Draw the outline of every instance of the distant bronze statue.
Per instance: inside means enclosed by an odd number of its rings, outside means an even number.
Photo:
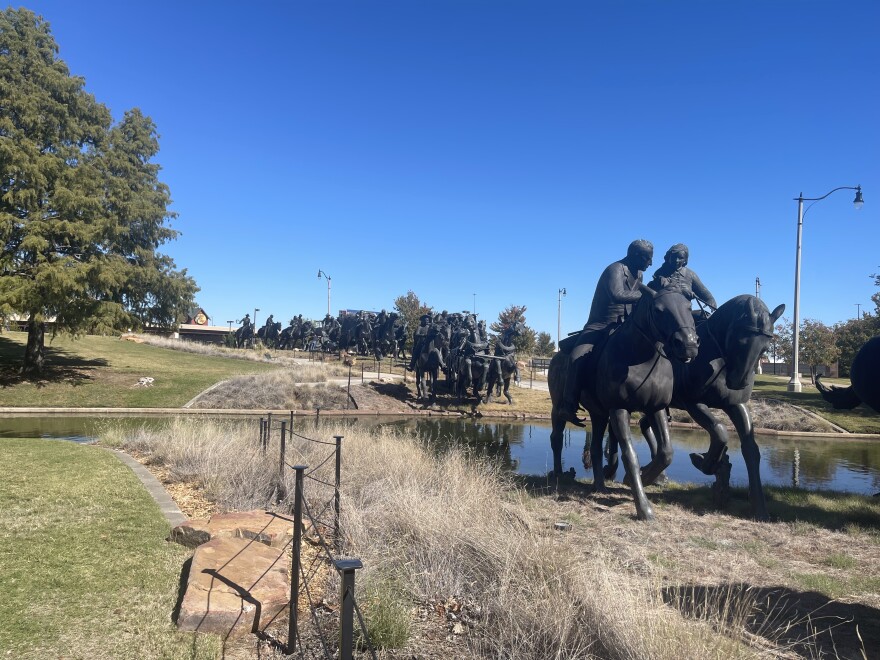
[[[860,349],[853,360],[850,371],[850,379],[851,383],[850,387],[829,386],[822,383],[820,377],[816,376],[816,385],[823,399],[831,404],[836,409],[851,409],[863,403],[880,414],[880,337],[874,337],[866,342]]]
[[[577,417],[579,390],[579,384],[583,379],[582,370],[585,363],[584,358],[607,333],[609,329],[623,321],[629,315],[632,305],[641,298],[642,273],[653,263],[653,245],[645,240],[636,240],[629,245],[626,257],[609,265],[602,273],[596,288],[588,319],[583,330],[575,341],[563,340],[560,344],[567,342],[564,351],[570,358],[565,389],[558,413],[568,422],[583,427],[584,421]]]
[[[654,274],[653,279],[649,286],[657,291],[669,283],[679,285],[687,296],[690,291],[690,296],[705,304],[713,311],[717,308],[717,304],[713,296],[694,271],[688,268],[689,252],[688,248],[685,244],[679,243],[669,248],[664,258],[664,262]]]
[[[236,348],[241,348],[247,345],[247,343],[253,339],[254,335],[253,324],[250,319],[249,314],[245,314],[244,318],[241,321],[241,326],[236,331],[234,335]]]
[[[491,403],[493,396],[493,387],[495,391],[494,396],[499,397],[503,393],[509,404],[513,405],[513,398],[509,391],[510,383],[512,376],[519,382],[519,374],[516,359],[516,348],[513,341],[522,334],[525,329],[523,322],[517,321],[504,328],[502,334],[495,341],[493,358],[489,366],[487,389],[485,403]]]
[[[551,416],[552,423],[551,444],[555,456],[561,455],[566,417],[561,409],[562,394],[569,385],[564,381],[569,373],[578,379],[574,386],[580,402],[588,412],[592,423],[590,455],[594,476],[594,488],[599,493],[606,489],[602,463],[602,442],[607,427],[622,449],[639,520],[653,520],[653,510],[645,494],[642,482],[652,483],[671,462],[672,450],[666,410],[673,396],[673,360],[690,361],[697,355],[698,341],[690,302],[678,286],[670,285],[656,292],[643,285],[639,288],[641,295],[633,306],[628,319],[613,332],[604,337],[583,357],[584,367],[573,372],[568,368],[569,358],[564,348],[555,354],[550,364],[548,380],[552,403]],[[629,425],[631,412],[642,412],[649,416],[658,434],[658,451],[655,459],[641,471],[631,442]],[[630,294],[634,291],[629,285],[639,286],[637,273],[650,263],[650,252],[642,245],[636,245],[628,255],[634,257],[629,264],[624,260],[613,265],[611,276],[624,283]],[[600,283],[604,300],[615,300],[607,294],[608,285]],[[611,304],[601,307],[605,315],[611,312]]]

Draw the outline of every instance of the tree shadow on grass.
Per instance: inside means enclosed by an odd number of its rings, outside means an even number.
[[[799,591],[783,586],[760,587],[744,583],[713,585],[678,585],[662,588],[662,596],[665,602],[690,618],[715,620],[722,618],[735,629],[741,624],[749,633],[769,640],[780,649],[793,651],[805,657],[865,658],[880,649],[880,610],[860,603],[848,603],[837,601],[815,591]]]
[[[0,336],[0,387],[10,387],[27,382],[43,387],[50,383],[63,382],[80,385],[92,380],[91,372],[100,367],[107,367],[110,363],[104,358],[85,359],[75,353],[62,349],[49,346],[45,347],[45,370],[39,377],[23,376],[20,372],[24,355],[24,346],[19,342]]]

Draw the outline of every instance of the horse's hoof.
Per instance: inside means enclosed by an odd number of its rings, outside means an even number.
[[[705,474],[711,476],[714,472],[706,462],[705,458],[705,454],[697,453],[691,453],[689,456],[694,467]]]
[[[608,487],[604,484],[593,484],[593,494],[605,494],[609,493]]]
[[[651,522],[655,520],[655,517],[652,509],[649,505],[645,510],[641,511],[637,511],[637,516],[638,520],[647,522]]]

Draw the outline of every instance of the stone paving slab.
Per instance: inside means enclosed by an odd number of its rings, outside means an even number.
[[[253,540],[219,536],[199,546],[195,551],[187,580],[186,590],[177,620],[178,629],[216,634],[229,638],[265,630],[288,605],[290,594],[287,548],[272,547]]]
[[[275,547],[284,547],[291,542],[293,534],[293,521],[291,517],[269,511],[256,510],[245,512],[235,512],[215,515],[207,519],[194,519],[182,521],[170,532],[169,539],[187,547],[194,548],[214,538],[241,538],[254,540],[259,543]]]

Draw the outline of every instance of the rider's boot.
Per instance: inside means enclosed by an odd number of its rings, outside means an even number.
[[[577,413],[579,406],[578,398],[579,394],[578,380],[578,374],[580,363],[580,359],[575,359],[570,362],[566,379],[564,391],[559,413],[565,421],[580,427],[585,427],[585,420],[577,417]]]

